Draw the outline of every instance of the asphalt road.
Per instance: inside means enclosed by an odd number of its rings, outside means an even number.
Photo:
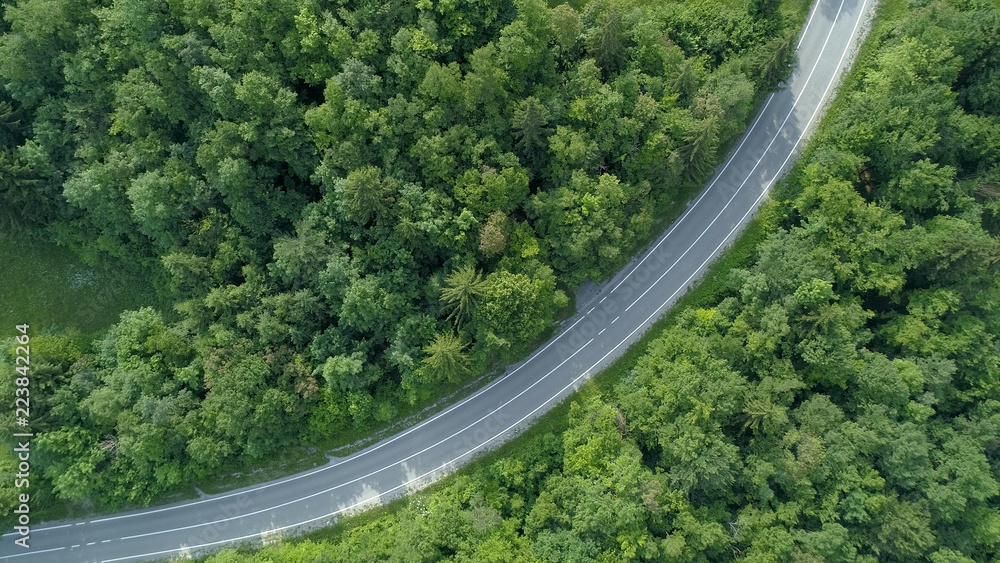
[[[708,264],[736,237],[781,172],[789,166],[811,125],[815,124],[862,33],[864,16],[871,11],[875,0],[817,0],[799,42],[799,63],[784,89],[771,95],[740,143],[709,184],[674,225],[644,253],[603,286],[590,303],[580,305],[579,314],[564,322],[559,333],[522,363],[508,367],[504,375],[470,396],[417,425],[362,451],[319,468],[273,482],[188,502],[81,521],[31,527],[28,550],[15,544],[16,534],[5,534],[0,545],[0,558],[21,563],[119,562],[168,558],[217,549],[232,542],[268,543],[302,530],[329,524],[339,516],[386,501],[426,485],[468,461],[475,454],[501,443],[568,395],[627,349],[703,272]]]

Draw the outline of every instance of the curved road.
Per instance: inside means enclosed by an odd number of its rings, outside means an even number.
[[[569,394],[621,354],[696,280],[710,262],[735,238],[781,172],[787,167],[827,100],[863,30],[862,23],[876,0],[818,0],[811,12],[798,45],[799,63],[784,89],[770,96],[733,154],[679,220],[650,249],[602,287],[590,303],[581,306],[578,314],[565,322],[559,333],[521,364],[509,366],[505,374],[471,396],[399,434],[348,457],[278,481],[182,503],[75,522],[31,528],[28,550],[14,544],[16,534],[5,534],[0,545],[0,559],[22,563],[51,562],[120,562],[168,558],[213,550],[234,542],[266,543],[304,529],[327,525],[339,516],[422,487],[459,467],[476,453],[502,442]]]

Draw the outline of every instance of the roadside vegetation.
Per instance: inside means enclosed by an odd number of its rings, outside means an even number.
[[[296,446],[342,444],[410,413],[458,385],[520,356],[546,332],[579,283],[611,274],[650,235],[655,221],[682,206],[745,125],[757,102],[786,75],[807,4],[763,0],[647,3],[629,0],[595,0],[580,9],[533,0],[510,2],[205,2],[25,0],[5,4],[0,37],[0,213],[4,229],[42,232],[92,265],[144,268],[172,305],[132,309],[88,344],[67,333],[32,334],[33,488],[50,496],[32,506],[42,513],[56,502],[96,512],[148,503],[231,471],[263,464]]]
[[[526,562],[717,561],[879,561],[986,562],[1000,559],[1000,243],[1000,10],[995,3],[963,0],[916,2],[885,0],[859,60],[807,152],[732,254],[643,343],[525,435],[426,492],[345,521],[306,540],[270,547],[255,553],[229,551],[207,559],[211,563],[260,563],[274,561],[522,561]]]

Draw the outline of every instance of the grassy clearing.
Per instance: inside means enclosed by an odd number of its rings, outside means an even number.
[[[13,234],[0,232],[0,327],[0,341],[5,341],[17,334],[14,325],[29,324],[31,335],[46,334],[69,338],[74,348],[81,350],[89,348],[94,338],[117,321],[122,312],[146,305],[161,306],[160,298],[144,272],[124,267],[97,267],[86,265],[69,249],[47,241],[43,234],[22,231]],[[32,513],[33,519],[48,520],[85,516],[87,508],[61,501],[43,492]],[[45,347],[36,340],[31,344],[37,351]]]
[[[47,241],[40,235],[23,232],[15,234],[0,233],[0,286],[2,293],[0,304],[0,336],[5,335],[16,324],[27,323],[35,330],[50,332],[65,331],[77,335],[83,345],[89,344],[89,338],[117,321],[122,311],[158,302],[156,293],[141,272],[88,266],[83,264],[70,250]]]

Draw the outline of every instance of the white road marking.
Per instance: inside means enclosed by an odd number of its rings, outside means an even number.
[[[607,329],[607,327],[605,327],[598,333],[598,337],[599,336],[604,333]]]
[[[43,528],[37,529],[33,529],[33,532],[36,532],[46,530],[52,530],[69,527],[73,526],[73,524],[64,524],[66,525],[61,525]],[[12,532],[10,533],[4,534],[0,537],[6,537],[10,536],[21,535],[17,532]]]
[[[191,502],[117,516],[91,520],[87,523],[98,523],[158,513],[228,498],[261,490],[303,478],[332,469],[342,464],[362,457],[402,438],[442,417],[472,400],[506,380],[528,364],[533,359],[553,345],[564,335],[574,328],[584,318],[581,317],[545,346],[534,353],[518,367],[487,385],[483,388],[439,413],[416,425],[370,448],[364,450],[353,456],[349,456],[336,463],[326,465],[311,471],[255,487],[222,494]],[[41,528],[35,531],[43,531],[59,528]]]
[[[766,111],[774,96],[773,92],[768,97],[764,106],[760,111],[754,122],[745,134],[737,148],[730,156],[722,168],[696,200],[685,212],[670,228],[654,246],[643,257],[621,281],[612,288],[611,293],[614,293],[659,247],[670,235],[687,217],[710,191],[715,184],[723,175],[725,171],[733,161],[751,135]]]
[[[64,547],[53,548],[44,550],[33,550],[26,552],[18,554],[8,555],[4,556],[5,560],[28,555],[35,555],[43,553],[58,551],[66,549],[64,545]]]
[[[385,441],[336,463],[322,466],[312,471],[250,488],[209,497],[199,500],[165,507],[127,514],[91,520],[85,523],[99,523],[163,512],[228,498],[261,490],[300,479],[335,468],[341,464],[364,456],[398,440],[432,422],[470,401],[507,379],[556,342],[580,322],[581,318],[560,333],[544,347],[538,350],[514,370],[489,384],[470,396],[436,415]],[[611,293],[629,278],[703,199],[732,162],[761,119],[774,96],[773,92],[768,97],[764,106],[736,149],[716,176],[695,202],[671,227],[663,237],[617,285],[612,289]],[[35,532],[57,529],[64,526],[37,528]],[[16,535],[15,532],[3,536]],[[609,297],[605,296],[600,303]]]
[[[620,343],[588,369],[593,369],[602,362],[620,346],[658,314],[665,305],[675,298],[698,273],[711,261],[715,254],[729,239],[737,230],[742,223],[757,206],[768,190],[764,189],[750,208],[722,242],[716,248],[713,252],[681,285],[676,291]],[[811,125],[822,105],[818,104],[806,125],[803,129],[792,149],[779,171],[770,182],[774,182],[781,170],[791,157],[802,138]],[[850,35],[853,37],[864,13],[869,0],[864,0],[859,16]],[[850,41],[839,59],[834,75],[841,69],[845,57],[850,47]],[[821,99],[825,98],[834,82],[832,79],[828,84]]]
[[[803,29],[802,33],[796,46],[796,50],[800,47],[802,42],[804,39],[814,17],[816,12],[818,11],[820,2],[816,2],[810,12],[810,15]]]

